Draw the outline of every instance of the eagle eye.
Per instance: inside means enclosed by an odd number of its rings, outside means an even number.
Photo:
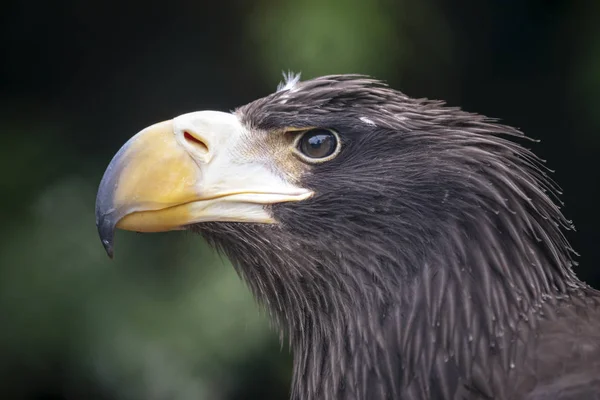
[[[307,162],[322,162],[332,159],[339,152],[339,140],[337,134],[328,129],[316,128],[304,132],[300,135],[296,146],[299,153]]]

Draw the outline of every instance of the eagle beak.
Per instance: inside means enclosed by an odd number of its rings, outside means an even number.
[[[143,130],[130,139],[117,153],[106,170],[99,187],[96,204],[96,222],[102,242],[109,256],[113,256],[113,240],[115,228],[143,232],[158,232],[183,229],[195,223],[213,221],[268,223],[276,222],[264,205],[284,202],[304,200],[312,195],[311,191],[296,187],[283,179],[267,166],[268,162],[256,157],[243,144],[248,134],[234,114],[211,111],[202,111],[183,115],[171,120],[155,124]]]

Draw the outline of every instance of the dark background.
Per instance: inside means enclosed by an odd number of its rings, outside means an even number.
[[[306,78],[329,73],[361,73],[373,75],[412,96],[442,99],[471,111],[498,118],[541,140],[532,149],[547,160],[564,192],[565,212],[579,230],[569,236],[580,255],[577,273],[590,284],[600,288],[600,254],[598,250],[600,154],[600,1],[440,0],[368,1],[361,0],[159,1],[30,1],[3,3],[0,25],[2,61],[0,65],[0,160],[2,215],[0,230],[0,394],[2,398],[53,399],[286,399],[292,365],[285,344],[282,350],[274,333],[231,267],[207,248],[200,238],[184,233],[146,235],[118,232],[114,262],[106,257],[96,234],[93,213],[96,187],[111,157],[127,139],[146,125],[184,113],[203,109],[228,110],[274,91],[283,70],[301,71]]]

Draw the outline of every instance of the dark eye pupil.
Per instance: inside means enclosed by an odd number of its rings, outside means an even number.
[[[300,150],[304,155],[310,158],[315,158],[315,159],[328,157],[335,151],[337,144],[336,136],[331,132],[326,130],[316,129],[318,130],[307,131],[301,139],[299,144]]]

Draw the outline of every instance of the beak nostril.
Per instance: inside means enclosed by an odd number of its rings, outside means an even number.
[[[184,137],[188,143],[189,143],[199,150],[203,153],[208,153],[209,151],[207,144],[198,138],[187,131],[184,131]]]

